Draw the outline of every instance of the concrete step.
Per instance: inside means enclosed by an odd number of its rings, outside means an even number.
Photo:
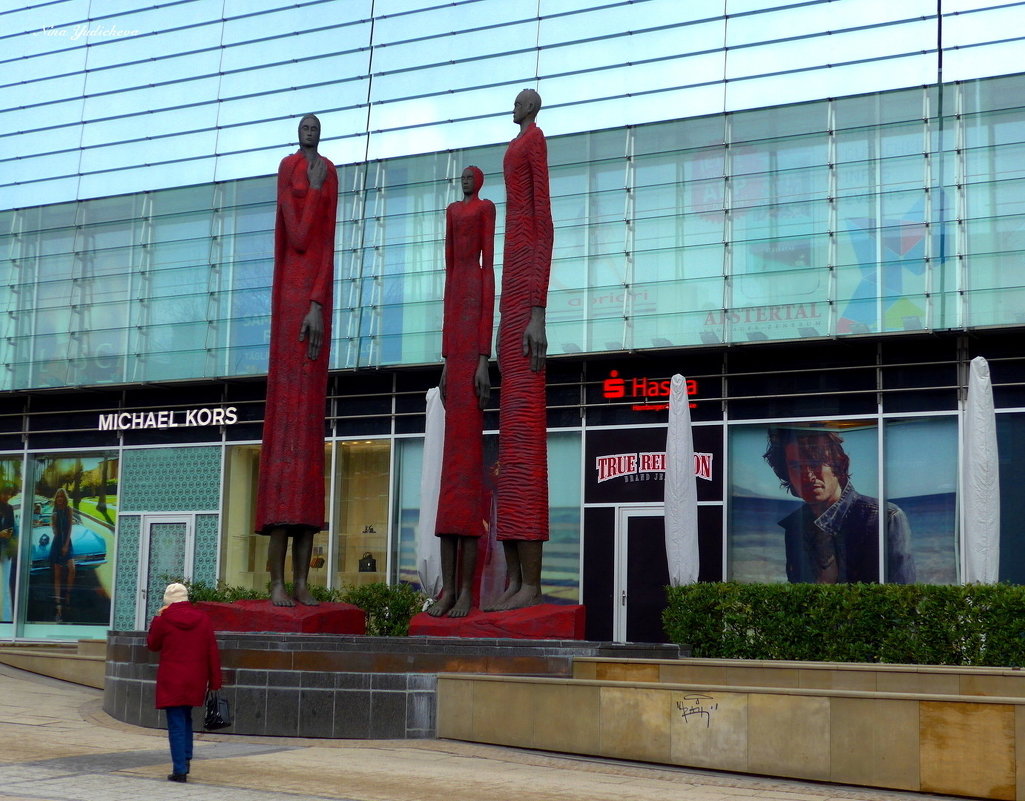
[[[77,643],[9,644],[0,648],[0,662],[16,668],[70,682],[102,689],[104,684],[106,644],[104,640],[84,640]]]

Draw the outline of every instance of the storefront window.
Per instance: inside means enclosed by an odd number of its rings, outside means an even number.
[[[884,427],[885,479],[885,495],[887,500],[903,512],[908,526],[910,551],[914,567],[913,581],[931,584],[948,584],[957,582],[957,497],[958,463],[957,422],[955,417],[933,417],[917,419],[888,420]],[[887,581],[902,583],[901,566],[892,564],[888,559],[886,566]]]
[[[546,603],[579,604],[581,519],[580,459],[581,438],[579,432],[555,432],[548,435],[550,541],[544,544],[542,586]],[[400,441],[397,462],[397,575],[400,580],[420,585],[417,570],[417,542],[420,507],[420,479],[423,455],[423,439],[405,439]],[[485,440],[485,492],[492,493],[489,518],[486,522],[487,544],[481,544],[478,568],[481,574],[481,597],[488,598],[499,592],[504,581],[504,562],[502,545],[493,538],[496,527],[494,495],[497,475],[498,435],[486,435]]]
[[[384,440],[357,440],[338,443],[338,462],[336,469],[334,526],[337,534],[333,541],[335,552],[335,586],[350,587],[387,580],[388,509],[391,442]],[[319,542],[314,549],[316,559]]]
[[[113,580],[114,535],[118,505],[118,456],[112,453],[75,456],[38,456],[31,460],[33,496],[23,500],[18,496],[12,504],[16,510],[30,516],[31,528],[27,543],[21,542],[19,552],[25,563],[18,566],[23,584],[27,587],[25,622],[31,624],[45,624],[106,626],[110,624]]]
[[[20,509],[22,493],[22,460],[20,456],[0,459],[0,624],[13,622],[17,561],[20,539]]]
[[[259,472],[260,445],[237,445],[228,449],[225,473],[225,509],[222,545],[221,572],[224,583],[230,586],[239,586],[266,593],[270,580],[268,557],[269,538],[255,533],[254,529]],[[310,585],[328,586],[327,553],[328,533],[325,529],[315,535],[309,575]],[[291,581],[291,554],[286,557],[285,580]],[[332,445],[325,444],[325,465],[330,466]]]
[[[879,514],[871,511],[878,495],[877,429],[874,422],[849,421],[830,423],[787,424],[734,427],[729,433],[729,575],[732,580],[751,582],[810,582],[817,583],[872,582],[879,581]]]

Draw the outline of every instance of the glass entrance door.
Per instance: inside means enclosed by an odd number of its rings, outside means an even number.
[[[143,539],[142,556],[140,563],[140,584],[143,588],[137,605],[137,628],[145,629],[156,612],[162,606],[163,592],[169,582],[177,580],[191,580],[194,545],[194,515],[145,515],[142,520]]]

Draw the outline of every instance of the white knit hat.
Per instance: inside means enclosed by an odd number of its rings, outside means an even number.
[[[163,602],[166,605],[180,602],[188,600],[188,590],[182,583],[170,583],[167,587],[164,593]]]

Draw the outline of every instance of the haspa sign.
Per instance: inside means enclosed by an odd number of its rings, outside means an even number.
[[[633,402],[632,410],[641,411],[655,411],[668,409],[668,402],[671,390],[671,379],[650,379],[646,377],[622,378],[618,370],[613,369],[603,382],[602,391],[603,397],[610,400],[626,399]],[[699,387],[697,380],[687,380],[686,390],[688,397],[698,395]],[[695,404],[691,402],[690,407],[695,409]]]

